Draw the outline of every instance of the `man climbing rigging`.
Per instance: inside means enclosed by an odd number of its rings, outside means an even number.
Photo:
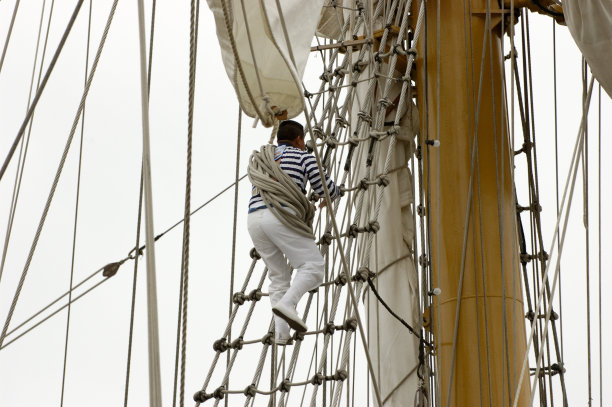
[[[316,288],[322,283],[324,275],[324,260],[315,243],[312,228],[315,207],[305,196],[307,180],[318,196],[324,196],[323,178],[332,200],[340,195],[340,190],[336,185],[325,173],[320,174],[315,157],[305,151],[305,146],[303,125],[291,120],[287,120],[280,123],[277,134],[278,146],[266,145],[251,155],[248,174],[253,186],[252,196],[249,203],[248,230],[256,249],[268,268],[269,283],[269,293],[275,324],[275,343],[286,344],[291,338],[289,332],[290,327],[299,332],[305,332],[307,327],[297,313],[296,306],[305,293]],[[296,271],[291,284],[291,270],[288,266],[287,260]],[[319,207],[326,206],[324,200]]]

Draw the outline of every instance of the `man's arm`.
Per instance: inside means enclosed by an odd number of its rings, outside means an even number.
[[[309,181],[313,189],[320,197],[324,197],[324,190],[322,182],[323,178],[325,181],[332,201],[340,195],[340,190],[336,184],[329,178],[325,172],[323,172],[323,177],[321,177],[316,161],[315,157],[309,154],[305,154],[304,161],[304,168]]]

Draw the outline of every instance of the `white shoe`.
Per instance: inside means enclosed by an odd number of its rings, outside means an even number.
[[[294,308],[283,304],[284,303],[279,302],[272,308],[272,312],[286,321],[292,329],[293,329],[297,332],[306,332],[307,328],[306,324],[301,320]]]
[[[275,339],[275,344],[281,346],[290,345],[294,342],[293,341],[291,336],[287,336],[276,334]]]

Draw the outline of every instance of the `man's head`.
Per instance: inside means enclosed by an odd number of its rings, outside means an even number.
[[[277,134],[277,142],[279,143],[283,142],[288,143],[295,147],[303,150],[305,149],[304,140],[304,133],[303,126],[299,123],[295,121],[291,120],[285,120],[280,123]]]

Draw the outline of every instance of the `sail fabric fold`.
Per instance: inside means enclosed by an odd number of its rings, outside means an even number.
[[[266,127],[272,126],[276,115],[292,118],[300,114],[304,110],[303,99],[302,78],[310,50],[311,41],[316,30],[324,0],[261,0],[257,1],[233,0],[206,0],[213,13],[223,61],[228,76],[236,92],[242,110],[250,117],[258,117]],[[287,32],[283,28],[283,22]]]
[[[611,98],[612,96],[612,54],[612,0],[585,1],[581,0],[563,0],[563,8],[566,22],[572,36],[590,66],[592,73]]]

